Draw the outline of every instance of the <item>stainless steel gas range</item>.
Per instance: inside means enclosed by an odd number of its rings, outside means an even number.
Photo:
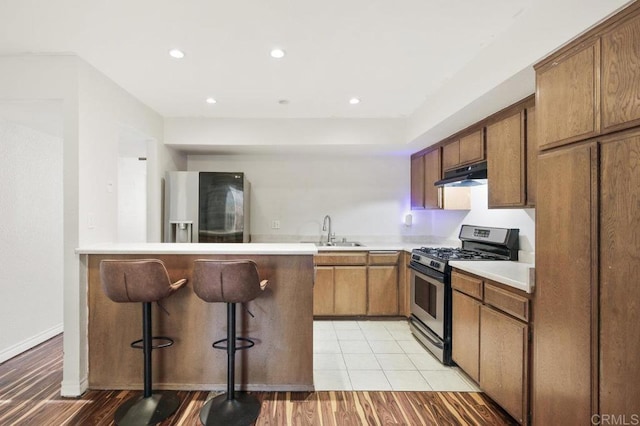
[[[452,291],[451,286],[451,267],[448,261],[455,260],[475,261],[488,260],[517,260],[519,229],[513,229],[462,225],[459,238],[462,242],[462,248],[424,247],[412,250],[409,266],[411,273],[411,310],[410,327],[414,336],[445,365],[452,365],[451,352]]]

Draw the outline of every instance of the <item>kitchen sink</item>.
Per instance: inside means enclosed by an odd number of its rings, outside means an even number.
[[[319,247],[364,247],[364,245],[359,242],[345,241],[337,241],[330,244],[326,242],[314,242],[304,241],[301,243],[312,243]]]

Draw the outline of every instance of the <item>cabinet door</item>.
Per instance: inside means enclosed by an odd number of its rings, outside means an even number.
[[[524,111],[504,119],[487,127],[487,161],[488,183],[488,207],[502,207],[523,206],[525,202],[525,152],[523,127],[524,121]]]
[[[469,164],[481,161],[485,159],[485,155],[483,133],[482,129],[460,139],[459,144],[459,165]]]
[[[368,272],[368,315],[398,315],[398,269],[397,265],[389,265],[387,266],[370,266]]]
[[[424,208],[425,184],[424,156],[420,156],[411,159],[411,209],[420,209]]]
[[[535,106],[526,110],[526,195],[526,205],[532,207],[536,205],[537,180],[537,169],[538,147]]]
[[[592,237],[595,220],[592,210],[596,205],[597,177],[593,167],[596,160],[594,144],[564,148],[554,152],[540,155],[538,160],[538,185],[545,190],[539,190],[536,217],[536,283],[534,303],[533,378],[533,422],[538,425],[561,424],[591,424],[592,366],[591,351],[592,339],[592,309],[597,309],[597,303],[592,306],[592,299],[597,302],[597,292],[593,292],[592,269],[597,263],[593,253]]]
[[[479,359],[480,337],[480,302],[457,291],[453,291],[452,310],[452,357],[458,366],[465,371],[470,378],[479,383]]]
[[[599,130],[599,118],[597,114],[599,107],[598,81],[597,77],[599,62],[599,41],[597,40],[552,62],[537,70],[536,77],[536,105],[538,117],[539,142],[542,149],[565,144],[574,141],[588,138],[597,134]]]
[[[528,369],[528,325],[497,312],[483,305],[481,309],[480,360],[480,388],[520,423],[524,421],[528,408],[526,404],[527,399],[525,382]]]
[[[460,161],[460,142],[458,139],[457,141],[451,142],[443,146],[442,159],[442,164],[443,170],[447,170],[452,169],[459,165]]]
[[[442,188],[433,186],[435,182],[441,179],[442,174],[440,149],[436,149],[424,155],[424,207],[427,209],[437,209],[442,208]]]
[[[326,266],[317,266],[315,272],[315,280],[313,290],[313,315],[333,315],[334,311],[334,268]]]
[[[611,131],[633,126],[640,125],[640,78],[638,72],[640,61],[640,16],[636,16],[620,25],[617,25],[610,31],[602,36],[602,124],[603,130]]]
[[[366,315],[367,311],[367,293],[366,266],[336,266],[334,269],[334,283],[335,287],[334,298],[334,311],[336,315]]]
[[[638,210],[640,197],[640,132],[608,141],[601,146],[600,162],[601,172],[600,231],[600,413],[615,413],[629,419],[640,411],[640,364],[637,359],[640,352],[640,334],[638,326],[640,322],[640,264],[638,256],[640,252],[640,214]]]

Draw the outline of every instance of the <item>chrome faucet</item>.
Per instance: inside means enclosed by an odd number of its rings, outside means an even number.
[[[327,232],[327,245],[331,246],[335,243],[334,242],[335,237],[332,234],[331,216],[327,215],[324,217],[322,230]],[[328,223],[328,228],[327,225],[327,221]]]

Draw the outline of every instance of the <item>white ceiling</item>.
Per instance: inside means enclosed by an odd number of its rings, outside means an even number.
[[[407,117],[424,103],[428,96],[460,70],[504,31],[514,24],[532,0],[297,0],[81,0],[0,0],[0,55],[32,53],[72,53],[80,56],[140,100],[165,117]],[[286,50],[287,56],[280,60],[271,59],[269,52],[275,46]],[[181,60],[169,58],[168,50],[175,47],[184,50],[187,56]],[[360,105],[349,105],[348,99],[354,96],[362,98]],[[209,95],[217,99],[217,105],[207,105],[204,101]],[[279,99],[288,99],[289,105],[279,105]]]

